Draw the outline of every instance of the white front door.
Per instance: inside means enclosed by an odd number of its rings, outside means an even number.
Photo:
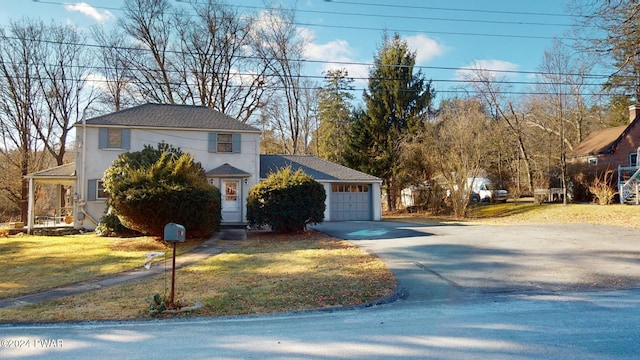
[[[240,180],[232,179],[222,179],[222,222],[242,222],[241,203],[241,185]]]

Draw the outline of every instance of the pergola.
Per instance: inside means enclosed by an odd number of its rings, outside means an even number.
[[[27,231],[31,234],[35,226],[35,184],[36,182],[61,186],[74,186],[76,182],[75,162],[47,169],[26,175],[25,178],[29,180],[28,218],[27,225]],[[57,191],[57,208],[62,209],[62,200],[61,191]],[[56,221],[56,217],[54,217],[53,224],[55,225]]]

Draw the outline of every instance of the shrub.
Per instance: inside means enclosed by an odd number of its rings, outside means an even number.
[[[123,226],[146,235],[162,236],[166,223],[173,222],[184,226],[188,237],[197,237],[208,236],[219,229],[221,218],[221,202],[220,191],[208,183],[205,172],[200,163],[194,161],[192,156],[165,144],[159,144],[157,149],[147,146],[139,152],[121,154],[107,170],[104,177],[105,190],[109,193],[108,205],[112,207]]]
[[[96,228],[96,233],[100,236],[110,236],[120,234],[126,231],[128,229],[122,225],[118,217],[114,211],[109,210],[104,216],[102,216]]]
[[[256,226],[269,225],[273,231],[282,232],[292,232],[304,230],[306,224],[323,222],[324,217],[326,193],[323,186],[301,170],[293,172],[290,166],[275,173],[271,173],[267,179],[254,186],[249,192],[247,203],[247,219],[251,225]]]
[[[604,180],[596,176],[588,188],[593,195],[596,201],[601,205],[608,205],[612,204],[613,200],[618,193],[618,192],[611,187],[608,182],[606,176]]]

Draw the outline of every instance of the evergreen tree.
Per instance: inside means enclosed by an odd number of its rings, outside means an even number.
[[[429,111],[431,103],[435,95],[430,82],[426,80],[420,71],[414,74],[416,56],[415,52],[410,50],[406,41],[401,40],[397,33],[391,38],[385,33],[383,37],[383,43],[374,59],[374,66],[370,69],[368,90],[364,94],[366,116],[358,116],[354,122],[353,135],[349,140],[345,156],[347,165],[383,179],[387,197],[387,203],[390,210],[395,210],[397,196],[404,185],[401,174],[402,170],[400,159],[402,139],[408,134],[414,134],[420,127]]]
[[[350,112],[351,108],[350,102],[355,97],[350,93],[354,88],[352,84],[354,80],[348,77],[348,73],[346,69],[339,70],[331,70],[326,73],[325,80],[325,85],[319,90],[318,116],[320,123],[318,127],[318,156],[330,161],[340,163],[344,163],[343,157],[344,145],[351,133],[351,124],[352,120]]]

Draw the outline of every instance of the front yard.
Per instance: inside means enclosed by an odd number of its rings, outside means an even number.
[[[248,239],[229,244],[232,249],[197,264],[180,269],[176,273],[176,299],[186,304],[202,302],[204,307],[187,315],[227,315],[267,313],[359,304],[377,300],[393,293],[395,289],[395,279],[380,259],[371,256],[346,242],[328,237],[320,233],[310,231],[299,235],[276,235],[268,233],[251,233]],[[68,297],[30,306],[0,310],[0,321],[48,321],[150,318],[149,303],[154,294],[169,295],[171,280],[171,249],[150,238],[102,238],[91,235],[75,236],[42,238],[27,236],[0,239],[0,254],[9,261],[4,267],[8,271],[0,284],[3,298],[31,292],[106,275],[141,266],[148,251],[165,251],[167,256],[166,265],[160,259],[155,266],[167,266],[165,274],[137,282],[103,289],[82,295]],[[179,251],[196,246],[199,242],[188,242]]]

